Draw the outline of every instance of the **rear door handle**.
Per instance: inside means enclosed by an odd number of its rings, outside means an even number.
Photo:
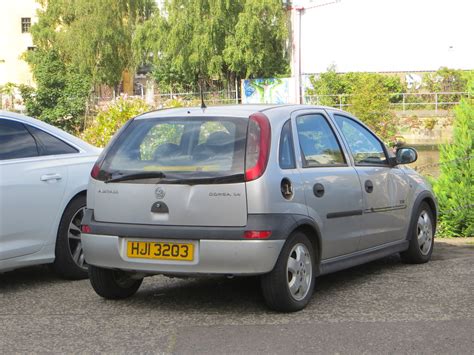
[[[40,179],[42,181],[59,180],[63,179],[62,178],[62,176],[60,174],[56,173],[52,174],[46,174],[41,176]]]

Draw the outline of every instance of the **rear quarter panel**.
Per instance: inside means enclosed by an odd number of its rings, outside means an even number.
[[[56,240],[58,227],[63,214],[67,206],[75,196],[82,192],[86,192],[87,190],[88,183],[91,170],[98,156],[99,155],[83,155],[85,156],[80,156],[68,158],[64,158],[63,164],[68,168],[68,182],[66,188],[55,222],[52,227],[49,240],[47,244],[50,245],[55,244]]]
[[[277,213],[298,214],[307,216],[308,213],[304,193],[304,188],[301,176],[296,169],[281,169],[279,165],[279,144],[281,132],[284,124],[290,118],[289,114],[284,113],[270,117],[270,113],[263,112],[269,117],[271,125],[271,140],[270,153],[267,167],[264,173],[260,178],[246,183],[247,192],[248,214],[254,214]],[[294,194],[292,200],[286,200],[281,193],[281,182],[286,176],[292,183]]]

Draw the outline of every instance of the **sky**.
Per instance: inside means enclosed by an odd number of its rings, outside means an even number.
[[[325,71],[332,64],[336,65],[336,69],[341,72],[354,71],[413,71],[436,70],[443,66],[459,69],[474,69],[474,0],[468,0],[340,0],[334,4],[313,8],[309,8],[317,4],[330,2],[332,0],[300,0],[292,3],[296,5],[301,5],[307,8],[302,14],[302,73],[316,73]]]

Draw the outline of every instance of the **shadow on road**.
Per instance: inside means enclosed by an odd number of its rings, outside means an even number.
[[[0,273],[0,291],[4,292],[5,291],[16,290],[17,288],[28,287],[41,286],[45,284],[65,283],[70,281],[61,279],[46,265],[41,265],[39,266],[27,267],[11,271],[4,273]]]
[[[179,279],[160,276],[155,276],[145,279],[143,286],[133,298],[121,301],[107,302],[108,306],[125,304],[129,307],[138,308],[142,311],[151,310],[156,307],[167,311],[218,312],[235,314],[236,311],[243,315],[268,311],[264,304],[260,290],[259,277],[252,277],[228,279],[221,277],[208,277]],[[316,284],[316,294],[312,304],[316,303],[317,295],[322,296],[337,292],[342,292],[346,289],[356,286],[369,277],[377,277],[384,278],[384,274],[388,274],[392,271],[412,267],[401,263],[399,255],[394,255],[376,261],[332,274],[319,277]],[[0,275],[0,292],[19,292],[23,289],[58,287],[74,281],[62,280],[46,266],[38,266],[8,272]],[[474,251],[474,245],[454,245],[446,243],[436,243],[433,258],[433,262],[464,257],[472,256]],[[95,294],[87,280],[83,285],[79,284],[81,292],[94,294],[91,300],[101,300]]]

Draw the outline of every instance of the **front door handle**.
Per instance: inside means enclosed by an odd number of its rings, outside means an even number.
[[[313,186],[313,192],[316,197],[322,197],[324,195],[325,191],[323,184],[317,183]]]
[[[374,188],[373,184],[371,180],[366,180],[365,183],[365,189],[367,193],[372,193]]]
[[[63,177],[59,174],[55,173],[56,174],[46,174],[41,176],[40,179],[42,181],[59,180],[63,179],[61,178]]]

